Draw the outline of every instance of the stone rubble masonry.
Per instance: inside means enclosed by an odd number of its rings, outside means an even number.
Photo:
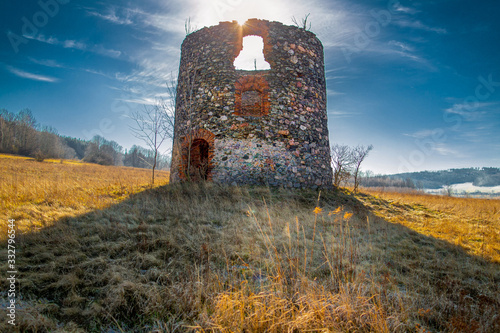
[[[323,46],[314,34],[301,28],[263,20],[251,19],[241,26],[236,22],[222,22],[216,26],[204,28],[188,35],[183,42],[177,92],[171,182],[186,180],[187,165],[190,143],[194,140],[205,140],[208,144],[208,165],[206,178],[214,182],[232,184],[262,184],[295,188],[331,188],[332,178],[327,120]],[[243,36],[256,35],[262,37],[264,42],[264,57],[270,65],[270,70],[249,71],[235,70],[234,61],[242,49]]]

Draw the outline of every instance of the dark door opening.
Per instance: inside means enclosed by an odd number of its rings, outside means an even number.
[[[197,139],[192,142],[190,152],[191,162],[189,171],[191,180],[196,181],[207,180],[209,172],[209,143],[202,139]]]

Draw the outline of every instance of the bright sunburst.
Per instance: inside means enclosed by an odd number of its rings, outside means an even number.
[[[231,21],[236,20],[240,24],[244,24],[248,19],[253,18],[272,20],[283,22],[287,22],[293,14],[288,9],[290,8],[284,0],[269,1],[263,0],[254,0],[250,1],[246,0],[220,0],[216,1],[205,1],[199,5],[198,20],[205,26],[210,26],[215,25],[222,21]]]

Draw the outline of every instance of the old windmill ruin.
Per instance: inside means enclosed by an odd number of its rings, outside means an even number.
[[[189,179],[204,179],[215,182],[233,184],[267,184],[273,186],[301,188],[331,187],[332,177],[327,120],[323,46],[314,34],[301,28],[263,20],[251,19],[242,25],[235,22],[222,22],[218,25],[202,29],[188,35],[183,41],[177,91],[171,183]],[[247,36],[260,36],[264,42],[263,55],[271,67],[267,70],[235,70],[234,61],[242,49],[243,38]]]

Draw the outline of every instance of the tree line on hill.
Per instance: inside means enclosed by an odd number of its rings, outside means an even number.
[[[363,173],[361,177],[361,185],[367,187],[403,187],[417,189],[438,189],[455,184],[467,183],[471,183],[476,186],[500,186],[500,168],[488,167],[482,168],[470,168],[454,169],[435,171],[425,171],[409,173],[404,173],[392,175],[375,175],[370,172]]]
[[[38,124],[30,109],[21,110],[17,113],[12,113],[4,109],[0,109],[0,153],[14,154],[32,157],[39,161],[46,159],[74,159],[104,165],[126,166],[151,169],[153,165],[155,156],[155,151],[135,145],[129,150],[125,150],[117,143],[96,135],[90,140],[85,140],[59,135],[56,129]],[[165,155],[157,157],[156,169],[167,169],[169,165],[169,158]]]
[[[416,182],[421,182],[424,188],[432,189],[436,189],[454,184],[467,183],[472,183],[476,186],[496,186],[500,185],[500,168],[488,167],[481,168],[471,168],[453,169],[437,171],[426,171],[393,175],[389,176],[392,178],[409,178]]]
[[[409,177],[404,178],[402,177],[398,177],[394,178],[390,176],[384,175],[374,175],[371,171],[361,172],[360,178],[360,182],[361,186],[366,187],[389,187],[400,188],[417,189],[422,190],[424,187],[421,181],[416,182]]]

